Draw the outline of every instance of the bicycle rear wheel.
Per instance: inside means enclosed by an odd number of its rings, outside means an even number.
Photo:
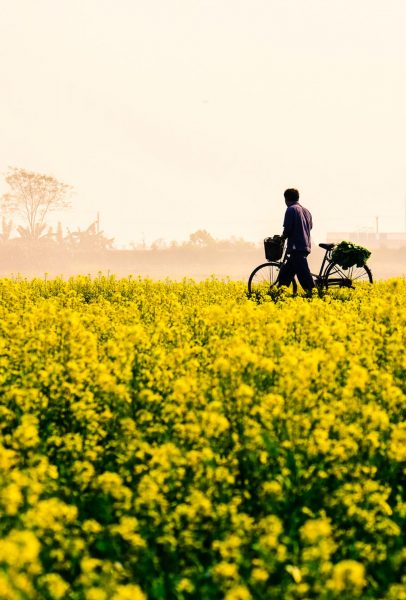
[[[357,283],[373,283],[373,278],[370,269],[365,265],[361,267],[354,266],[344,270],[344,269],[337,264],[333,262],[327,268],[325,276],[325,282],[326,288],[337,287],[343,287],[354,288]]]
[[[281,264],[274,262],[268,262],[260,265],[254,269],[249,278],[248,283],[248,292],[250,296],[257,295],[265,295],[270,293],[271,289],[277,286],[280,268]],[[295,294],[297,290],[297,285],[294,279],[290,288]]]

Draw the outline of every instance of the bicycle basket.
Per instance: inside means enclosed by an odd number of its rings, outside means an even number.
[[[264,246],[266,259],[269,261],[276,261],[281,259],[283,253],[284,245],[284,239],[281,238],[281,236],[275,235],[276,236],[265,238],[264,241]]]

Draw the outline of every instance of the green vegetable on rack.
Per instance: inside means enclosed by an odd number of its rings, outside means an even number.
[[[332,260],[344,269],[347,269],[354,266],[361,267],[365,265],[371,254],[369,250],[361,246],[356,245],[351,242],[345,241],[341,241],[334,249],[332,253]]]

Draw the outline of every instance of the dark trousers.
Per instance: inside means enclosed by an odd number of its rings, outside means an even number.
[[[278,281],[279,285],[290,286],[295,276],[297,276],[300,284],[305,291],[311,291],[315,286],[307,261],[308,252],[291,251],[286,263],[283,264],[280,270]]]

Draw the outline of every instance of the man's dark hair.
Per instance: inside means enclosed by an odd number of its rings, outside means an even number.
[[[298,190],[293,188],[288,188],[290,189],[285,190],[284,195],[286,201],[291,202],[297,202],[299,199],[299,194]]]

